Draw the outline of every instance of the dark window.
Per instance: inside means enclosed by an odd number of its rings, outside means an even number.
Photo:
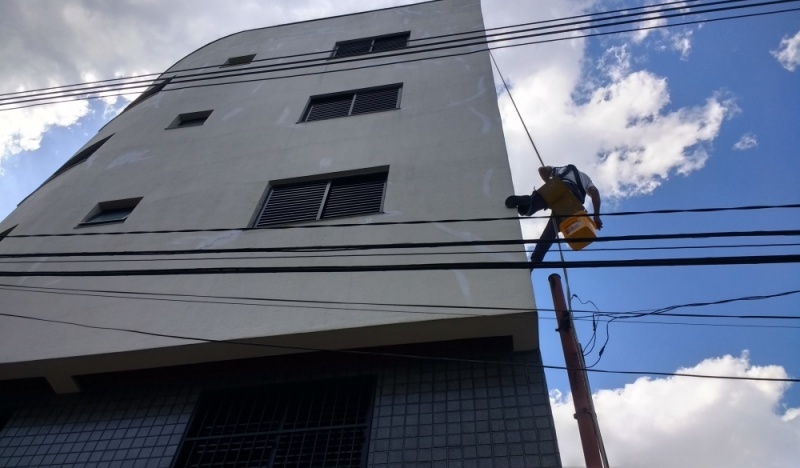
[[[376,88],[312,97],[303,115],[302,122],[314,121],[374,112],[398,109],[402,85],[394,85],[387,87]]]
[[[406,47],[410,34],[408,31],[403,33],[346,41],[336,43],[333,54],[334,58],[353,56],[362,54],[382,52],[399,49]]]
[[[379,172],[370,174],[318,180],[300,183],[273,185],[255,223],[255,227],[263,227],[268,225],[372,214],[381,213],[388,172]]]
[[[146,90],[137,98],[128,105],[122,112],[125,112],[139,104],[149,98],[163,90],[171,81],[173,77],[169,77],[165,79],[162,79],[159,83],[155,83]]]
[[[1,232],[0,233],[0,241],[1,241],[9,235],[18,225],[15,225]]]
[[[178,115],[174,121],[170,124],[169,129],[203,125],[214,110],[205,110],[207,111],[202,111],[183,114]]]
[[[71,158],[54,173],[45,183],[73,167],[87,160],[111,138],[111,135],[93,144],[79,152]]]
[[[232,57],[227,59],[223,66],[230,66],[241,65],[251,63],[256,56],[256,54],[251,54],[247,55]]]
[[[299,467],[361,468],[367,455],[368,432],[374,391],[374,378],[364,377],[255,388],[231,390],[203,395],[199,401],[174,467],[268,467],[272,468]]]
[[[91,211],[80,225],[85,225],[106,224],[120,222],[124,222],[142,198],[134,198],[120,200],[101,202]]]

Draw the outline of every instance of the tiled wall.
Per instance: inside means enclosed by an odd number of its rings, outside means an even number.
[[[538,351],[524,353],[495,355],[484,359],[496,363],[429,360],[363,361],[301,368],[282,367],[241,377],[181,379],[138,385],[122,385],[102,390],[96,388],[77,395],[46,397],[27,403],[18,409],[0,432],[0,467],[170,467],[198,397],[203,390],[228,386],[274,383],[369,374],[378,376],[369,447],[368,466],[378,468],[559,467],[560,462],[547,392]]]

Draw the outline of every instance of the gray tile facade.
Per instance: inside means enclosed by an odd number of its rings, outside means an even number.
[[[199,396],[203,391],[236,386],[269,384],[361,375],[377,376],[369,442],[367,466],[377,468],[400,468],[559,467],[560,460],[544,376],[538,350],[524,353],[483,355],[482,359],[492,363],[436,359],[348,359],[343,362],[311,365],[283,365],[256,372],[251,371],[221,378],[206,374],[193,377],[158,378],[144,383],[133,377],[126,383],[100,386],[83,384],[91,388],[78,395],[38,397],[19,405],[0,432],[0,467],[169,467],[173,462]]]

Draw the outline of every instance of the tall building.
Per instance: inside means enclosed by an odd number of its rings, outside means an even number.
[[[394,467],[552,467],[560,463],[537,338],[537,317],[527,270],[456,269],[452,263],[525,261],[524,251],[469,244],[473,241],[522,238],[517,222],[406,222],[507,216],[502,200],[513,191],[487,46],[479,42],[483,24],[479,0],[443,0],[252,30],[223,37],[189,54],[164,73],[151,88],[114,119],[0,224],[3,269],[23,274],[2,279],[0,329],[0,466]],[[444,264],[441,269],[419,270],[418,264]]]

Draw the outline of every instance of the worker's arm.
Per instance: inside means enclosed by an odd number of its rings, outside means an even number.
[[[550,166],[543,166],[538,169],[540,177],[546,182],[550,180],[551,178],[552,167]]]
[[[591,199],[593,207],[594,215],[594,222],[598,230],[602,228],[603,224],[600,218],[599,214],[600,212],[601,200],[599,192],[595,186],[588,187],[587,193]]]

